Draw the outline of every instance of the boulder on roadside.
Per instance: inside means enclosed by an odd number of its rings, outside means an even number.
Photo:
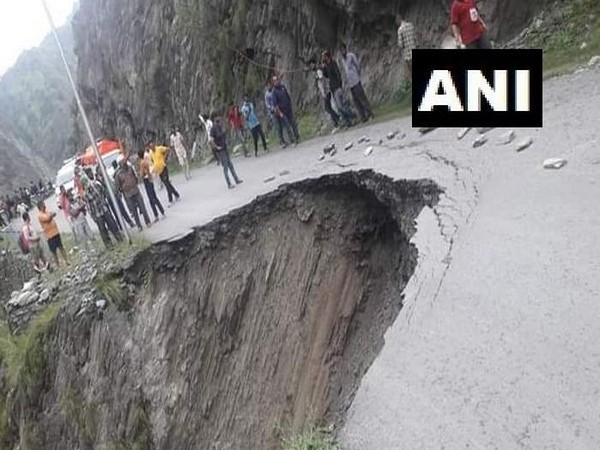
[[[529,147],[533,144],[533,138],[529,137],[527,137],[516,143],[515,148],[517,152],[519,152],[523,151]]]
[[[323,148],[323,152],[324,154],[328,154],[335,150],[336,147],[334,143],[331,143]]]
[[[567,164],[567,160],[562,158],[551,158],[544,161],[543,166],[546,169],[559,169],[563,167]]]
[[[487,143],[488,141],[487,137],[483,135],[481,136],[479,136],[473,143],[473,148],[477,148],[481,147]]]
[[[469,132],[472,129],[468,127],[466,128],[462,128],[462,129],[458,131],[457,136],[458,140],[460,140],[464,138]]]
[[[513,142],[516,136],[514,130],[510,130],[499,137],[498,142],[499,145],[507,145]]]

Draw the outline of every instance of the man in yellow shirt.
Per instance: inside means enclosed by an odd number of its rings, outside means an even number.
[[[138,153],[139,163],[139,175],[142,179],[144,184],[148,199],[153,213],[155,217],[155,221],[156,223],[159,219],[158,213],[160,212],[165,219],[165,211],[156,193],[152,177],[152,172],[150,167],[150,163],[146,157],[144,151],[140,150]]]
[[[66,265],[70,266],[62,241],[59,229],[55,220],[56,213],[54,212],[47,211],[44,201],[40,201],[37,205],[39,211],[38,215],[38,219],[41,226],[49,248],[53,256],[56,265],[59,266],[58,252],[60,251],[62,257]]]
[[[179,202],[180,198],[180,195],[170,181],[167,163],[168,160],[169,148],[161,145],[155,145],[151,143],[150,145],[153,164],[155,173],[159,175],[159,177],[167,191],[169,204],[172,204],[174,200]]]

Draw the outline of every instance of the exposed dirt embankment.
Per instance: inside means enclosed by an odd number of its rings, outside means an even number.
[[[383,344],[383,334],[402,308],[402,290],[414,270],[418,251],[408,242],[415,230],[413,222],[424,206],[436,204],[440,190],[430,181],[394,181],[369,171],[324,177],[286,186],[174,242],[158,244],[143,253],[118,277],[109,308],[102,314],[77,314],[68,310],[59,316],[47,342],[47,367],[37,396],[23,400],[27,405],[25,417],[15,417],[42,448],[134,448],[181,449],[266,449],[278,447],[277,430],[293,431],[310,422],[326,419],[340,424],[362,378]],[[116,283],[107,278],[96,286]]]

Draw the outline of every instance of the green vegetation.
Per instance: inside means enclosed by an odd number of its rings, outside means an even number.
[[[390,96],[391,100],[383,103],[375,107],[373,111],[375,116],[374,120],[365,124],[360,123],[352,129],[358,129],[375,124],[405,117],[410,114],[412,107],[412,102],[410,86],[404,86],[399,89]],[[298,126],[300,135],[303,141],[319,136],[320,120],[321,113],[305,112],[298,117]],[[329,125],[326,129],[330,132],[332,128]]]
[[[152,449],[152,441],[151,424],[148,412],[147,410],[148,406],[147,402],[140,396],[136,401],[132,409],[134,423],[132,439],[121,439],[113,443],[110,447],[111,450],[147,450]]]
[[[78,391],[69,386],[60,396],[59,402],[62,412],[70,423],[75,424],[79,438],[87,446],[91,446],[95,442],[97,433],[99,414],[97,405],[92,402],[87,402]]]
[[[548,11],[544,20],[539,28],[534,28],[526,43],[528,47],[544,49],[544,60],[545,76],[551,76],[559,75],[570,71],[574,66],[588,61],[591,56],[600,54],[600,3],[596,0],[564,0],[559,7]],[[547,22],[554,21],[555,26]],[[585,48],[580,48],[585,42]]]
[[[5,392],[0,392],[0,448],[10,448],[12,435],[12,431],[9,422],[9,414],[7,401]]]
[[[106,275],[101,275],[96,278],[93,281],[94,288],[101,297],[113,305],[120,311],[126,311],[130,310],[131,306],[128,300],[128,296],[124,289],[118,276]]]
[[[99,295],[113,305],[120,311],[130,311],[133,305],[132,304],[133,299],[128,295],[122,283],[121,276],[116,273],[98,274],[93,281],[93,286]],[[124,242],[118,244],[109,251],[100,256],[98,263],[101,267],[110,262],[122,262],[134,257],[151,245],[143,236],[137,235],[133,235],[131,244]]]
[[[10,448],[15,432],[9,424],[10,406],[7,397],[8,391],[15,390],[22,401],[36,399],[43,381],[48,362],[45,348],[49,332],[61,308],[62,304],[56,303],[47,307],[30,325],[26,332],[18,336],[12,335],[5,323],[0,325],[0,358],[2,379],[0,383],[0,448]],[[39,448],[38,439],[32,424],[26,424],[22,431],[22,436],[27,448]]]
[[[213,58],[215,62],[218,75],[216,86],[216,94],[221,103],[229,105],[231,99],[233,82],[233,77],[232,66],[234,61],[242,57],[233,50],[239,49],[244,40],[244,34],[246,29],[245,24],[248,7],[247,0],[237,0],[229,11],[229,17],[224,20],[218,31],[217,38],[217,43]]]
[[[45,345],[48,333],[62,306],[59,302],[50,305],[31,323],[26,332],[18,336],[12,335],[5,324],[0,325],[0,358],[6,370],[6,381],[10,388],[20,387],[28,394],[33,393],[41,383],[48,362],[45,351]]]
[[[147,249],[151,246],[151,242],[142,235],[138,234],[131,234],[131,244],[124,241],[119,243],[112,247],[110,251],[105,252],[100,256],[99,261],[101,264],[109,262],[116,262],[128,260],[136,255],[140,252]]]
[[[342,450],[342,447],[336,443],[328,429],[312,426],[302,433],[291,438],[285,439],[283,441],[283,450]]]
[[[297,119],[298,130],[302,140],[306,140],[318,136],[321,123],[318,115],[312,112],[304,112],[299,115]]]

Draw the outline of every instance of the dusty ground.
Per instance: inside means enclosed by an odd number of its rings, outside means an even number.
[[[598,148],[598,122],[600,115],[599,71],[591,71],[547,82],[545,126],[542,130],[516,130],[519,137],[531,135],[536,143],[522,153],[495,144],[495,138],[505,130],[492,130],[487,146],[471,149],[474,131],[459,143],[455,130],[441,129],[422,137],[410,127],[410,119],[376,125],[308,143],[255,159],[238,159],[234,162],[245,183],[235,191],[226,190],[220,167],[212,166],[195,172],[190,183],[174,178],[184,200],[169,210],[169,218],[145,233],[155,242],[185,232],[189,227],[207,222],[288,181],[368,167],[397,179],[431,178],[447,190],[436,210],[425,210],[418,219],[418,232],[413,240],[419,248],[419,268],[406,289],[406,305],[387,334],[385,347],[365,377],[341,434],[347,449],[524,448],[590,449],[600,447],[599,350],[600,284],[598,278],[600,250],[597,177],[600,167]],[[362,134],[385,141],[368,158],[363,155],[366,145],[355,144]],[[542,169],[543,159],[564,156],[570,163],[558,172]],[[330,141],[338,143],[338,155],[318,162],[321,148]],[[386,133],[397,129],[408,134],[404,139],[386,140]],[[356,146],[346,153],[342,146],[352,140]],[[269,176],[278,177],[271,184],[262,181]],[[279,176],[284,169],[291,174]]]

